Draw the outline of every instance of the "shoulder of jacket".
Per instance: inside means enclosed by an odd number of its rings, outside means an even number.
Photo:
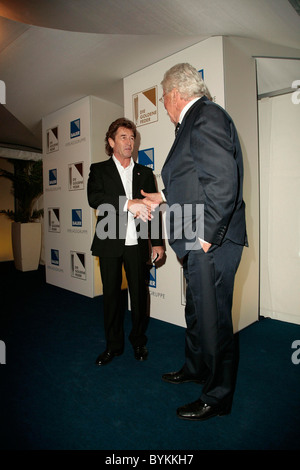
[[[218,117],[223,120],[228,120],[229,122],[233,121],[231,117],[225,109],[220,105],[212,101],[208,100],[207,100],[203,102],[205,106],[205,111],[206,115],[208,115],[212,117],[218,118]]]
[[[207,107],[207,109],[211,110],[212,112],[219,113],[223,113],[229,117],[230,117],[227,112],[222,106],[215,102],[210,100],[208,100],[204,102]]]
[[[147,172],[152,173],[153,173],[153,170],[150,168],[138,163],[135,163],[136,170],[147,173]]]
[[[108,159],[103,161],[97,162],[95,162],[91,164],[91,168],[100,168],[102,166],[106,166],[109,162],[109,164],[111,163],[111,159],[110,158]]]

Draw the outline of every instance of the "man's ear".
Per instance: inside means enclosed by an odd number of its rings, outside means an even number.
[[[173,103],[175,103],[177,100],[179,92],[178,91],[175,87],[171,92],[172,93],[171,98]]]
[[[113,149],[114,147],[115,142],[114,141],[112,138],[108,138],[108,142],[111,148]]]

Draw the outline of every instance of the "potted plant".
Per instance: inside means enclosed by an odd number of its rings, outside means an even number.
[[[14,165],[14,173],[0,168],[0,176],[11,180],[12,184],[12,189],[15,199],[15,210],[0,210],[0,214],[4,214],[13,221],[12,226],[12,245],[15,265],[18,270],[25,271],[29,271],[37,269],[39,265],[41,246],[41,227],[40,218],[43,214],[43,209],[35,210],[34,205],[37,200],[43,193],[43,177],[42,160],[35,161],[31,160],[8,159],[8,161]]]

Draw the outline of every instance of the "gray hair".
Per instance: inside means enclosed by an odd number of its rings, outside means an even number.
[[[179,91],[180,95],[183,99],[188,100],[192,98],[206,96],[212,100],[211,95],[205,83],[202,79],[199,72],[191,65],[187,63],[180,63],[170,68],[170,69],[164,73],[164,77],[161,83],[163,89],[165,94],[168,93],[175,88]]]

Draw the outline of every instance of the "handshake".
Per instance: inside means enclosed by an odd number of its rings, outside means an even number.
[[[141,190],[141,194],[145,197],[142,199],[133,199],[128,201],[128,210],[133,214],[135,218],[138,218],[145,222],[150,221],[153,217],[152,213],[163,201],[161,193],[147,193]]]

